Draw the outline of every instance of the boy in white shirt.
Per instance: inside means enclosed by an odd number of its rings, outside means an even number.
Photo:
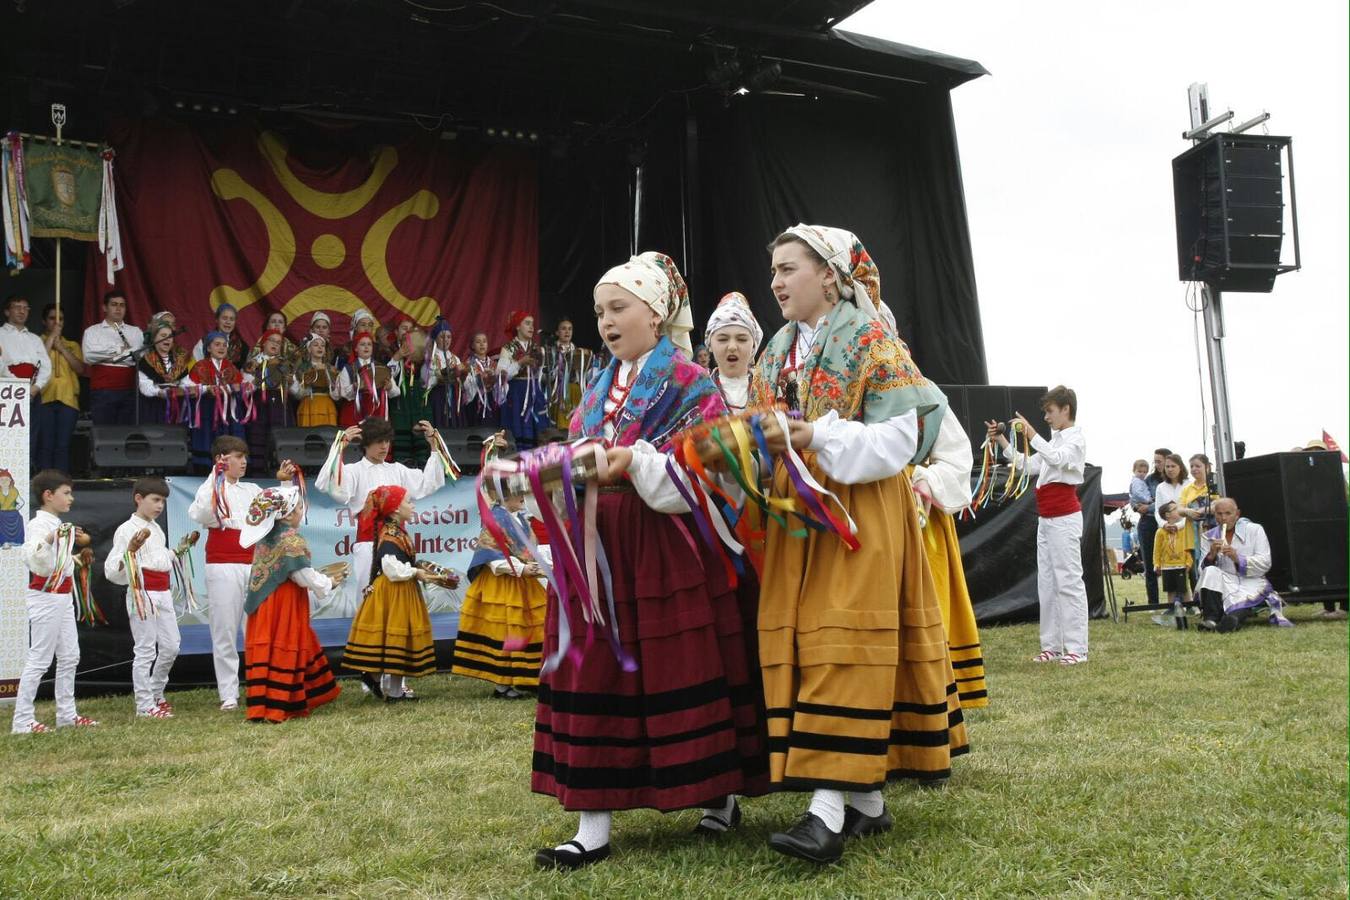
[[[1036,454],[1028,456],[1013,449],[998,422],[986,421],[988,436],[1001,446],[1006,459],[1028,467],[1031,474],[1036,476],[1036,500],[1039,517],[1037,538],[1038,590],[1040,606],[1040,652],[1033,661],[1074,665],[1087,662],[1088,642],[1088,607],[1081,560],[1082,515],[1076,488],[1084,482],[1086,446],[1082,430],[1076,424],[1076,392],[1061,385],[1050,390],[1040,401],[1045,421],[1053,429],[1050,442],[1039,436],[1029,421],[1019,412],[1011,423],[1030,437],[1029,444]]]
[[[170,671],[178,654],[181,640],[170,587],[173,554],[157,521],[164,509],[169,489],[161,477],[143,477],[133,484],[134,514],[115,531],[111,550],[105,561],[104,572],[109,582],[127,586],[127,611],[134,642],[132,677],[137,716],[156,719],[173,717],[172,708],[164,695]],[[139,610],[126,566],[126,554],[131,554],[139,571],[144,594]]]
[[[39,509],[27,526],[22,552],[31,576],[25,599],[29,626],[29,650],[19,683],[12,725],[12,734],[45,733],[52,730],[35,718],[35,699],[41,680],[56,656],[56,675],[54,688],[57,727],[93,727],[100,723],[77,713],[74,697],[74,679],[80,656],[72,594],[76,547],[89,545],[90,539],[81,528],[73,528],[73,545],[71,532],[64,531],[60,516],[67,514],[73,502],[73,481],[64,473],[54,470],[44,470],[32,478],[31,489]]]
[[[242,622],[254,550],[240,546],[240,531],[251,502],[261,489],[258,485],[241,481],[247,469],[249,448],[244,439],[222,434],[212,442],[211,453],[217,469],[201,483],[187,513],[191,520],[207,527],[205,580],[207,589],[208,619],[212,640],[215,671],[222,712],[238,709],[239,685],[238,635]],[[294,477],[295,465],[286,459],[277,473],[278,480],[287,481]],[[220,491],[221,509],[216,510],[215,491],[217,474],[223,477]]]

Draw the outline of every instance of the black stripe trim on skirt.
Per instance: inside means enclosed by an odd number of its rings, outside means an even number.
[[[539,692],[539,704],[560,713],[575,715],[590,715],[612,717],[635,717],[642,718],[694,709],[727,697],[733,706],[742,705],[735,697],[739,694],[753,695],[750,691],[730,691],[725,678],[717,678],[689,687],[670,691],[628,696],[624,695],[559,691],[548,684],[541,684]]]
[[[796,712],[802,714],[820,715],[854,719],[888,721],[892,715],[892,711],[884,709],[869,709],[801,702],[796,705]]]
[[[296,693],[303,690],[307,696],[313,697],[323,693],[335,686],[337,682],[330,672],[326,672],[324,678],[313,686],[306,687],[304,682],[279,682],[268,679],[246,679],[245,684],[246,688],[259,687],[289,693]]]
[[[799,731],[794,731],[787,737],[768,737],[767,742],[770,753],[784,753],[792,748],[871,756],[884,756],[888,751],[889,744],[886,739],[859,738]]]
[[[879,790],[884,786],[884,782],[872,782],[868,783],[843,781],[828,779],[796,778],[786,778],[770,786],[771,791],[792,791],[805,792],[817,790],[834,790],[850,792],[868,792]]]
[[[366,653],[371,652],[376,652],[390,654],[398,654],[406,656],[423,655],[434,653],[434,644],[430,644],[426,649],[420,650],[415,654],[405,648],[391,645],[367,644],[349,642],[345,644],[346,652]]]
[[[573,767],[559,762],[551,755],[537,750],[533,755],[533,771],[552,776],[559,785],[578,790],[619,790],[652,787],[659,789],[674,789],[698,784],[724,774],[743,771],[743,761],[735,751],[729,751],[682,764],[665,767]]]
[[[457,645],[462,642],[488,647],[500,651],[504,650],[504,641],[490,639],[484,636],[469,632],[459,631],[455,639]],[[537,642],[509,651],[513,653],[543,653],[543,642]]]
[[[978,657],[967,660],[953,661],[952,664],[953,669],[959,669],[970,668],[978,666],[983,666],[983,661],[982,657]]]
[[[468,658],[462,657],[457,654],[453,660],[451,669],[464,669],[506,676],[516,676],[537,677],[542,661],[536,661],[532,664],[527,661],[521,661],[520,665],[510,666],[500,666]]]
[[[641,748],[646,747],[667,746],[693,740],[726,731],[736,730],[739,736],[742,729],[736,729],[733,721],[728,719],[719,721],[700,728],[669,735],[631,738],[600,736],[580,736],[557,731],[544,723],[536,722],[535,733],[550,734],[554,742],[576,746]],[[756,728],[743,729],[752,734],[758,732]]]
[[[986,675],[978,675],[976,676],[955,679],[958,684],[986,680]]]
[[[977,691],[963,692],[958,695],[963,702],[965,701],[983,698],[987,698],[988,694],[987,690],[979,690]]]
[[[948,703],[945,701],[931,704],[903,703],[895,703],[892,708],[892,713],[906,713],[924,715],[938,715],[946,712],[948,708]],[[956,693],[952,689],[949,693]]]
[[[950,652],[955,652],[980,648],[981,644],[977,642],[977,643],[967,645],[951,646],[948,648]]]
[[[403,653],[393,650],[388,650],[383,652],[375,651],[355,651],[349,648],[343,654],[344,662],[351,659],[372,660],[394,660],[410,664],[425,663],[434,663],[436,657],[434,648],[424,652],[414,655]]]
[[[244,670],[260,667],[279,674],[297,674],[302,675],[316,669],[321,659],[324,666],[329,664],[325,653],[321,652],[309,660],[305,667],[297,668],[280,668],[266,661],[262,660],[251,662],[245,659]]]

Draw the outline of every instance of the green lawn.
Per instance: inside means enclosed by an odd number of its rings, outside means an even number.
[[[743,829],[712,844],[687,836],[696,814],[623,813],[616,817],[612,860],[576,874],[536,872],[532,850],[571,837],[575,819],[529,789],[532,704],[489,701],[480,683],[442,675],[422,682],[423,702],[389,707],[364,699],[351,681],[340,699],[308,720],[275,727],[243,725],[240,716],[219,713],[211,691],[175,694],[178,716],[172,721],[133,721],[129,696],[83,701],[80,710],[105,722],[97,731],[0,739],[0,897],[464,896],[469,897],[1003,897],[1012,895],[1345,897],[1347,821],[1347,627],[1310,619],[1316,608],[1294,608],[1295,630],[1253,626],[1232,637],[1159,628],[1141,614],[1125,624],[1093,622],[1091,664],[1071,669],[1033,664],[1035,625],[984,630],[992,706],[968,713],[973,752],[959,760],[945,790],[895,785],[886,794],[897,824],[893,833],[850,846],[842,864],[819,871],[775,854],[764,843],[767,833],[793,820],[805,803],[800,795],[781,795],[747,802]]]

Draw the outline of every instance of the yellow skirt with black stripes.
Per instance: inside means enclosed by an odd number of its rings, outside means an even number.
[[[968,592],[954,519],[950,515],[934,507],[923,532],[926,553],[937,593],[960,702],[963,708],[980,708],[988,705],[985,671],[978,629],[971,599]]]
[[[358,671],[416,677],[433,674],[436,670],[436,658],[429,616],[417,580],[391,581],[382,572],[377,577],[354,618],[342,661],[343,667]]]
[[[767,528],[758,630],[769,739],[771,781],[782,790],[875,790],[892,778],[940,779],[950,775],[951,757],[966,752],[968,744],[935,587],[923,547],[923,539],[912,491],[902,475],[875,482],[847,486],[827,478],[810,452],[803,456],[816,479],[838,496],[857,524],[862,548],[852,552],[834,535],[812,531],[804,538],[793,537],[774,521]],[[774,476],[775,495],[789,495],[788,475],[780,462]]]
[[[476,678],[504,687],[537,687],[542,659],[547,595],[543,586],[534,578],[497,575],[485,566],[471,584],[461,607],[451,674]]]

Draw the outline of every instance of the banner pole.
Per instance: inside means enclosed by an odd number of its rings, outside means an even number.
[[[61,305],[62,249],[63,241],[62,237],[55,237],[55,260],[54,303],[60,317],[64,320],[64,315]],[[55,146],[62,146],[63,128],[66,121],[66,110],[64,104],[52,104],[51,111],[51,118],[56,130]]]

